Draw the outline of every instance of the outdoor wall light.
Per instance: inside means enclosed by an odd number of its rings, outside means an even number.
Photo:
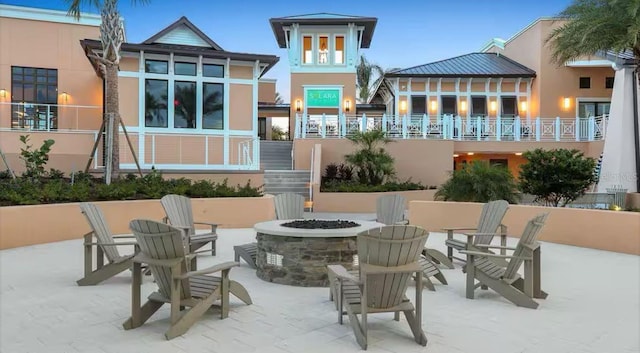
[[[61,94],[61,97],[64,103],[67,103],[68,101],[69,94],[66,91]]]
[[[525,112],[527,111],[527,102],[525,101],[523,101],[521,102],[520,111]]]
[[[467,107],[467,102],[465,101],[461,101],[460,104],[460,110],[462,111],[466,111]]]
[[[6,98],[7,94],[7,93],[6,89],[2,88],[1,90],[0,88],[0,97],[2,98]]]
[[[295,101],[295,106],[296,112],[300,112],[302,108],[302,103],[300,99],[299,99]]]
[[[435,112],[437,109],[437,101],[433,100],[431,102],[431,110]]]
[[[523,153],[521,152],[516,152],[515,155],[518,156],[522,156]]]
[[[459,154],[453,154],[454,159],[455,158],[458,158],[459,156]]]
[[[494,112],[497,110],[497,102],[495,101],[491,101],[490,104],[490,109],[493,113]]]
[[[473,156],[474,154],[474,152],[468,152],[467,155],[469,156]]]
[[[401,100],[403,101],[400,101],[400,111],[402,112],[406,111],[407,107],[407,102],[405,100]]]
[[[569,109],[571,106],[571,99],[569,97],[565,97],[563,100],[563,105],[564,109]]]
[[[351,101],[347,99],[344,103],[344,107],[346,112],[350,112],[351,106]]]

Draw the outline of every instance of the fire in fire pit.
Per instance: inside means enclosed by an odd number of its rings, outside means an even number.
[[[285,227],[303,229],[338,229],[358,227],[361,225],[352,221],[342,220],[319,220],[311,219],[309,220],[298,220],[285,223],[281,224],[281,226]]]

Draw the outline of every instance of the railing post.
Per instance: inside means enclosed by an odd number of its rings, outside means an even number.
[[[594,141],[595,139],[595,117],[589,117],[588,122],[588,141]]]
[[[457,136],[455,136],[453,137],[455,138],[457,137],[458,140],[462,140],[464,133],[463,135],[462,122],[462,118],[459,116],[457,116],[455,122],[454,136],[455,135],[456,128],[457,130]]]
[[[47,112],[45,120],[46,131],[50,131],[50,122],[51,106],[47,104],[46,106],[47,108]]]
[[[346,135],[346,129],[347,123],[346,125],[347,115],[343,113],[341,117],[340,125],[341,133],[341,137],[345,137]]]
[[[406,114],[402,116],[402,133],[403,139],[406,139],[407,137],[407,116]]]
[[[575,141],[580,141],[580,127],[581,129],[580,119],[581,118],[577,117],[575,119],[575,125],[574,129]]]
[[[560,128],[561,124],[560,119],[559,117],[556,117],[555,122],[555,139],[556,141],[560,141],[560,135],[561,137]]]
[[[535,138],[538,143],[541,139],[541,122],[539,117],[536,117],[535,122]]]
[[[321,118],[321,122],[322,126],[321,127],[321,137],[324,138],[326,137],[326,115],[327,114],[323,113]]]
[[[302,114],[302,138],[306,138],[307,126],[307,118],[308,118],[306,114]]]
[[[481,140],[482,133],[482,121],[481,117],[477,116],[475,122],[476,128],[475,130],[477,142]]]
[[[496,141],[501,141],[502,129],[502,121],[501,116],[497,116],[496,119],[496,125],[495,129],[496,133]]]
[[[428,118],[426,114],[423,114],[422,119],[422,124],[421,128],[422,132],[422,136],[425,140],[426,138],[427,129],[428,123]]]
[[[517,141],[521,141],[521,118],[518,116],[517,116],[514,122],[514,140]]]
[[[298,113],[296,113],[295,118],[294,135],[294,139],[296,138],[300,138],[300,117]]]
[[[386,113],[383,113],[382,117],[381,128],[383,132],[386,132],[387,130],[387,117]]]
[[[441,116],[443,117],[438,116],[437,120],[438,120],[442,130],[442,139],[445,140],[447,139],[448,131],[447,116],[445,115]]]
[[[364,113],[362,114],[361,123],[361,132],[366,132],[367,130],[367,121],[366,114]]]

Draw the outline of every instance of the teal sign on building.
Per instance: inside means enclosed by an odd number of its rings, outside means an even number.
[[[306,102],[306,106],[312,108],[338,108],[340,105],[340,89],[309,89],[305,92],[307,92]]]

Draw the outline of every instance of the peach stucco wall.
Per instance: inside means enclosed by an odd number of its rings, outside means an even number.
[[[121,118],[126,126],[139,126],[139,79],[130,77],[119,77],[119,102]]]
[[[58,69],[58,104],[67,105],[102,106],[102,81],[96,74],[81,47],[79,41],[86,38],[99,39],[99,28],[91,26],[19,19],[1,17],[0,22],[0,88],[7,90],[7,97],[0,97],[0,102],[11,102],[11,66]],[[60,113],[59,120],[59,126],[73,127],[77,126],[76,110]],[[97,129],[100,123],[100,119],[94,119],[95,111],[87,110],[79,110],[80,115],[92,114],[84,123],[97,126],[82,126],[86,129]],[[10,110],[8,106],[0,106],[0,127],[6,128],[10,126]],[[63,91],[68,93],[65,101],[62,96]],[[81,115],[80,120],[85,117]]]
[[[453,167],[453,141],[409,140],[398,140],[389,144],[385,147],[394,158],[397,177],[403,181],[410,178],[415,182],[420,182],[426,185],[441,185],[448,177],[448,173]],[[294,146],[295,169],[310,169],[311,149],[317,144],[322,145],[322,172],[329,163],[344,163],[344,155],[354,151],[354,145],[347,139],[295,139]]]
[[[433,201],[436,190],[423,190],[395,192],[361,193],[345,193],[319,192],[319,188],[315,186],[314,191],[313,208],[314,212],[333,212],[356,213],[376,213],[376,202],[378,197],[391,194],[399,194],[405,197],[407,201],[407,208],[409,201],[419,200],[422,201]]]
[[[260,80],[258,88],[258,102],[273,103],[275,102],[276,88],[276,84],[275,80],[271,81],[264,81]]]
[[[253,86],[245,84],[230,84],[230,89],[229,124],[229,128],[233,130],[253,130]]]
[[[544,241],[610,251],[640,255],[640,213],[632,212],[597,210],[590,210],[567,208],[555,208],[532,206],[510,205],[503,222],[508,228],[508,235],[519,238],[528,220],[543,212],[550,212],[548,220],[538,239]],[[423,227],[430,231],[441,232],[443,227],[470,227],[475,226],[481,211],[482,203],[468,203],[425,201],[411,201],[409,205],[409,217],[410,223]]]
[[[74,239],[80,239],[86,232],[90,231],[89,225],[81,213],[77,203],[64,204],[27,206],[0,207],[0,249],[4,249]],[[268,195],[258,198],[224,198],[192,199],[194,219],[198,221],[218,222],[222,228],[249,228],[259,222],[275,219],[275,211],[272,196]],[[128,224],[132,219],[140,218],[145,219],[161,220],[165,215],[159,200],[141,200],[137,201],[112,201],[96,203],[103,212],[111,230],[115,234],[129,233]],[[26,219],[37,219],[39,222],[25,222]]]

